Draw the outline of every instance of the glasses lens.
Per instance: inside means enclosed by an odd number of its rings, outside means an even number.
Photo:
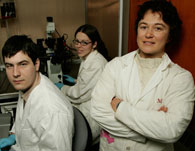
[[[76,45],[78,45],[79,41],[75,39],[74,41],[73,39],[73,43]]]
[[[80,42],[82,46],[85,46],[89,44],[89,42],[83,41]]]
[[[90,43],[92,42],[81,41],[80,43],[80,41],[76,39],[72,41],[74,42],[73,43],[76,45],[80,44],[79,43],[83,46],[85,46],[89,44]]]

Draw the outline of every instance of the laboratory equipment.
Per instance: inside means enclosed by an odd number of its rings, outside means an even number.
[[[6,75],[5,68],[5,66],[4,65],[0,65],[0,94],[4,93],[8,93],[15,92],[16,91],[9,81]]]
[[[3,113],[5,114],[0,114],[0,138],[4,138],[8,137],[10,128],[11,128],[11,114],[9,113]]]
[[[7,2],[3,2],[1,5],[0,10],[1,14],[1,18],[4,19],[15,18],[16,16],[15,4],[14,1],[10,1],[10,3],[8,0]]]
[[[53,17],[47,17],[46,35],[45,45],[46,44],[48,48],[46,50],[47,61],[46,62],[47,70],[46,68],[47,74],[47,75],[51,81],[55,83],[60,82],[62,83],[62,72],[61,65],[59,64],[53,64],[51,61],[52,57],[53,57],[55,52],[54,51],[55,44],[56,40],[57,39],[53,38],[53,34],[55,31],[55,23],[53,21]]]
[[[55,23],[53,21],[53,17],[47,17],[46,35],[46,39],[37,39],[37,44],[39,47],[41,64],[40,67],[40,72],[48,77],[52,82],[57,83],[64,83],[64,79],[63,76],[64,74],[68,74],[71,70],[73,62],[73,58],[79,59],[75,52],[77,51],[73,48],[67,45],[66,41],[68,37],[68,35],[67,34],[63,34],[62,36],[58,33],[55,27]],[[44,43],[47,47],[48,48],[44,48],[43,46],[43,42],[46,42]],[[58,36],[57,39],[55,36],[57,35],[53,34],[56,32]]]
[[[18,98],[19,93],[17,92],[13,92],[11,93],[6,93],[0,94],[0,113],[10,113],[14,121],[15,117],[16,110]]]
[[[7,137],[8,137],[9,131],[12,126],[15,119],[16,109],[18,97],[18,92],[14,92],[10,93],[6,93],[0,94],[0,138]]]
[[[46,32],[46,38],[45,42],[48,47],[46,51],[47,54],[54,53],[54,49],[55,39],[53,38],[53,34],[55,31],[55,23],[53,21],[53,17],[47,17],[47,21]]]

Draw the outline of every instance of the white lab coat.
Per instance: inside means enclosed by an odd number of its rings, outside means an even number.
[[[91,95],[92,91],[100,76],[107,62],[106,59],[97,51],[95,50],[89,54],[86,59],[87,60],[82,60],[79,70],[79,72],[77,77],[77,81],[75,85],[73,86],[68,86],[66,85],[60,90],[64,93],[68,100],[82,112],[86,118],[88,122],[90,127],[91,127],[93,140],[94,140],[99,136],[100,132],[100,128],[98,124],[92,119],[90,115],[91,99]]]
[[[18,102],[17,107],[16,117],[14,125],[12,129],[16,136],[16,145],[12,146],[12,149],[19,151],[72,151],[72,141],[74,125],[73,124],[73,113],[72,106],[70,103],[53,83],[46,77],[40,73],[41,77],[40,84],[35,87],[30,94],[24,108],[24,102],[21,97],[21,91],[20,93]]]
[[[175,64],[170,60],[167,54],[164,54],[161,63],[152,77],[142,92],[141,89],[141,85],[139,77],[138,68],[135,59],[136,51],[135,51],[124,56],[114,59],[106,65],[105,69],[92,94],[91,107],[91,116],[98,122],[101,127],[109,133],[109,135],[102,131],[102,136],[100,142],[100,151],[123,151],[127,150],[136,151],[173,151],[173,143],[177,141],[185,131],[191,120],[193,113],[193,109],[195,97],[195,89],[193,79],[191,73]],[[114,96],[122,100],[123,100],[118,107],[116,112],[114,112],[110,104],[111,101]],[[158,111],[162,105],[168,107],[168,112]]]

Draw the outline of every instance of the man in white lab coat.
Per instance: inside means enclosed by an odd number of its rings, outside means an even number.
[[[103,129],[101,133],[100,147],[100,151],[173,151],[173,143],[177,141],[182,135],[188,126],[192,118],[195,95],[195,90],[193,78],[190,72],[173,63],[165,52],[165,47],[176,39],[181,28],[181,22],[174,6],[165,0],[152,0],[144,3],[140,8],[136,22],[137,42],[139,49],[124,56],[116,58],[106,65],[105,69],[92,94],[91,107],[91,115],[99,124]]]
[[[6,42],[2,50],[3,57],[6,69],[6,72],[9,80],[16,90],[19,90],[19,99],[18,101],[15,122],[11,130],[11,134],[8,138],[4,138],[0,140],[0,148],[12,145],[12,149],[18,151],[39,151],[43,150],[52,151],[63,151],[61,150],[72,151],[73,123],[73,112],[71,104],[66,100],[64,96],[48,78],[39,72],[40,61],[39,59],[37,46],[33,42],[31,39],[24,35],[16,35],[9,38]]]

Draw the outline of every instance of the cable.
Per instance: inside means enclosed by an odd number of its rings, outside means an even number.
[[[61,37],[61,36],[55,27],[55,30],[59,37]]]

